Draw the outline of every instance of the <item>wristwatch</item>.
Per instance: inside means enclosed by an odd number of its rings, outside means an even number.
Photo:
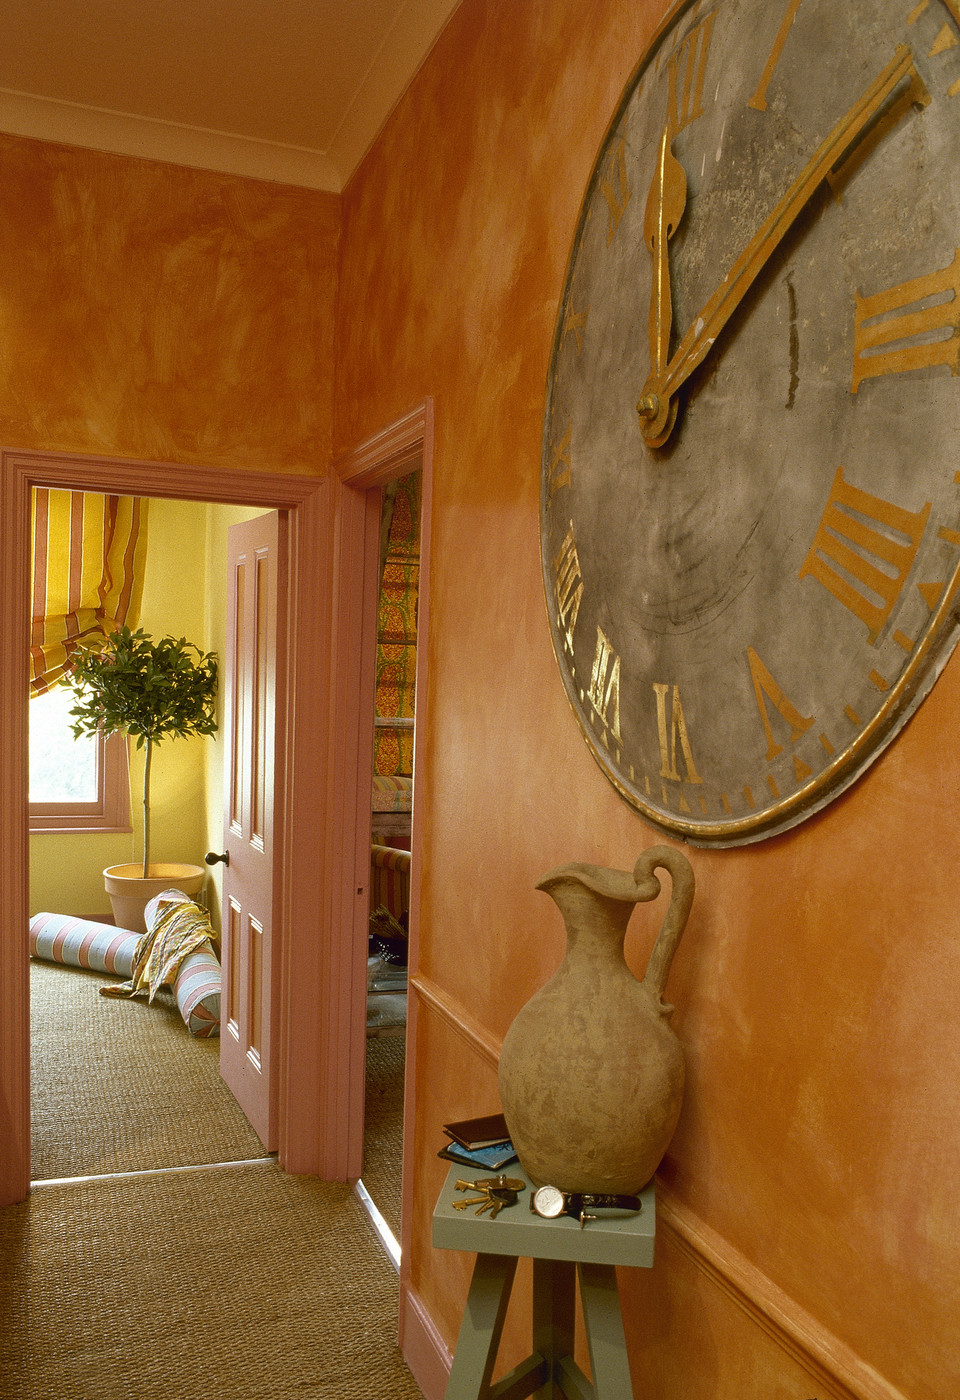
[[[588,1220],[595,1220],[600,1218],[590,1212],[599,1208],[610,1208],[630,1211],[636,1213],[643,1209],[639,1196],[628,1195],[565,1192],[551,1185],[545,1185],[536,1189],[530,1197],[530,1209],[544,1219],[555,1219],[564,1214],[578,1220],[582,1229]]]

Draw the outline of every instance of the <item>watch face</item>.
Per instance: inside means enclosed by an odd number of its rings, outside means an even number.
[[[620,793],[654,824],[695,844],[736,845],[783,831],[821,808],[864,771],[920,703],[956,641],[960,519],[960,12],[957,0],[838,5],[835,0],[725,0],[676,6],[631,81],[606,137],[585,197],[559,313],[547,394],[541,492],[542,562],[554,646],[570,703],[593,753]]]
[[[544,1186],[537,1189],[532,1199],[536,1213],[546,1218],[556,1218],[564,1212],[564,1198],[562,1193],[559,1189],[552,1186]]]

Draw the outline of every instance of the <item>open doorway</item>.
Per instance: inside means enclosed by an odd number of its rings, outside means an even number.
[[[141,792],[143,751],[132,750],[130,796],[115,830],[30,830],[31,947],[39,927],[41,960],[31,959],[32,1181],[263,1157],[267,1153],[220,1078],[218,1025],[207,1015],[218,1002],[222,866],[204,866],[204,853],[221,851],[227,730],[225,705],[228,677],[227,535],[232,526],[264,516],[263,508],[139,496],[135,503],[142,548],[136,610],[124,619],[155,637],[182,637],[219,660],[218,733],[213,738],[171,739],[158,746],[151,779],[152,860],[186,862],[207,871],[204,886],[191,897],[209,914],[213,945],[194,955],[175,993],[163,988],[151,1002],[105,999],[97,992],[128,975],[134,939],[108,933],[115,920],[103,888],[103,867],[141,860],[143,848]],[[96,518],[102,511],[104,497],[58,493],[63,508]],[[72,535],[62,543],[62,572],[68,558],[90,550]],[[63,686],[48,695],[73,697]],[[31,724],[31,769],[36,752]],[[109,948],[107,969],[100,966]]]
[[[366,1062],[366,963],[369,934],[371,849],[372,719],[375,708],[375,643],[378,605],[382,488],[393,480],[421,471],[420,558],[417,612],[416,701],[416,742],[413,755],[413,789],[417,795],[411,815],[408,963],[404,1081],[402,1208],[399,1258],[401,1346],[413,1292],[409,1269],[414,1186],[412,1160],[417,1082],[417,1025],[423,980],[419,973],[420,890],[425,813],[422,777],[429,759],[430,734],[428,704],[430,534],[433,473],[433,402],[428,399],[338,460],[332,483],[335,557],[333,674],[341,681],[334,697],[332,720],[340,742],[341,761],[331,774],[342,793],[338,880],[334,893],[341,914],[339,924],[340,965],[345,968],[354,957],[356,973],[337,1038],[342,1111],[337,1124],[347,1179],[356,1180],[363,1173],[364,1097]]]
[[[417,669],[417,621],[419,596],[422,474],[420,468],[387,482],[381,493],[378,596],[376,629],[373,734],[372,826],[367,977],[365,1124],[362,1184],[393,1239],[391,1251],[399,1250],[402,1212],[402,1161],[410,912],[410,892]]]
[[[290,545],[285,601],[288,635],[285,706],[297,719],[285,727],[283,774],[297,774],[280,792],[284,818],[277,848],[280,877],[280,922],[284,935],[284,957],[280,975],[279,1162],[286,1170],[337,1177],[337,1148],[325,1131],[333,1095],[317,1024],[317,1004],[338,996],[325,974],[316,911],[324,906],[324,875],[317,853],[323,848],[332,819],[324,795],[329,694],[316,684],[316,661],[329,647],[328,482],[313,478],[51,454],[4,451],[0,479],[0,507],[5,545],[0,582],[0,707],[6,719],[0,730],[0,880],[6,895],[0,919],[0,1099],[3,1117],[0,1159],[0,1204],[22,1199],[29,1186],[29,1118],[28,963],[23,951],[29,916],[26,799],[26,679],[29,632],[28,624],[30,495],[33,486],[226,502],[281,510],[286,520]]]

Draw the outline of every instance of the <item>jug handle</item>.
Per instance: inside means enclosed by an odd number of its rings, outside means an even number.
[[[672,883],[671,900],[651,955],[642,984],[650,989],[658,999],[662,999],[673,958],[688,918],[694,895],[695,881],[692,868],[686,856],[674,848],[660,845],[650,848],[641,854],[635,865],[633,875],[638,886],[652,882],[654,889],[645,899],[656,898],[660,891],[660,882],[652,873],[657,867],[669,870]]]

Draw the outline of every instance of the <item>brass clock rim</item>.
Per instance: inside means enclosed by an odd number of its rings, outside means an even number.
[[[899,731],[886,732],[903,713],[905,721],[925,697],[939,673],[930,674],[928,668],[951,622],[954,629],[960,628],[960,619],[953,606],[960,590],[960,567],[958,563],[916,652],[890,691],[882,706],[851,743],[814,778],[805,783],[789,796],[752,816],[716,822],[691,822],[643,801],[604,760],[597,747],[589,741],[568,681],[554,646],[554,657],[564,685],[564,690],[586,746],[604,774],[628,804],[659,829],[694,844],[717,847],[750,837],[756,840],[785,833],[804,818],[813,814],[838,794],[878,756]],[[548,622],[552,634],[556,637],[556,628],[551,611],[549,582],[545,564],[542,573]],[[789,817],[796,808],[801,808],[792,822]],[[949,649],[943,655],[944,666],[949,659]],[[818,793],[823,801],[816,803]]]

